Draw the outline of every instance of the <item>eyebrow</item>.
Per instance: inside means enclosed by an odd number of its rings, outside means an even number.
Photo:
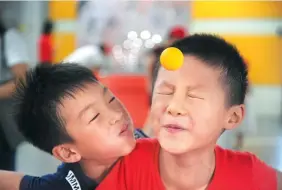
[[[196,85],[188,87],[186,88],[190,91],[197,90],[205,88],[203,87],[205,86],[201,84],[197,84],[199,85]]]
[[[174,88],[174,85],[173,85],[168,82],[164,80],[165,81],[163,81],[157,86],[165,86],[170,88]]]
[[[165,86],[169,88],[173,89],[176,87],[174,85],[164,80],[165,81],[163,81],[157,86]],[[203,85],[199,84],[201,85],[187,86],[188,91],[189,90],[190,91],[203,88],[205,86]]]
[[[95,102],[89,104],[81,110],[78,116],[78,118],[81,118],[84,113],[88,110],[95,105]],[[107,87],[103,87],[103,96],[108,92],[108,88]]]
[[[81,110],[78,116],[78,118],[81,118],[84,113],[92,107],[93,107],[95,103],[91,103],[89,104]]]

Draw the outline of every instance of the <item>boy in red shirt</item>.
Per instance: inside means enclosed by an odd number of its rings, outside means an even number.
[[[153,126],[157,139],[143,139],[137,142],[135,150],[129,155],[118,161],[106,178],[99,185],[98,190],[162,190],[166,189],[205,190],[272,190],[281,189],[278,183],[281,174],[261,161],[255,156],[249,153],[243,153],[226,150],[216,146],[216,141],[225,130],[231,130],[237,127],[243,119],[245,111],[244,101],[248,86],[248,72],[244,61],[236,48],[222,39],[212,35],[193,35],[171,45],[183,51],[184,57],[184,64],[178,71],[168,71],[163,68],[158,68],[155,73],[153,96],[151,112]]]

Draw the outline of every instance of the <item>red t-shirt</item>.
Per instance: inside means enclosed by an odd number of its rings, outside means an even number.
[[[51,63],[52,61],[52,51],[53,53],[52,42],[51,35],[44,35],[44,34],[40,36],[39,42],[38,46],[39,44],[39,61],[42,63],[46,62],[47,63]]]
[[[255,156],[249,153],[236,152],[218,147],[215,148],[216,155],[216,168],[213,179],[209,185],[208,190],[276,190],[277,188],[276,171],[261,161]],[[135,150],[129,155],[118,161],[106,178],[102,181],[96,190],[165,190],[165,188],[160,177],[158,168],[159,166],[159,154],[160,146],[157,140],[153,139],[139,139]]]

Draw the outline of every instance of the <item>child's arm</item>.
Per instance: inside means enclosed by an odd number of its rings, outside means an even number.
[[[6,171],[0,170],[0,184],[1,190],[19,190],[20,188],[20,184],[24,176],[24,175],[19,173]]]

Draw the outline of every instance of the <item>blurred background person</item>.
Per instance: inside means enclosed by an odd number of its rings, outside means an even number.
[[[53,23],[51,20],[47,19],[44,23],[42,28],[42,32],[39,38],[38,45],[39,57],[39,63],[42,64],[52,64],[53,54],[54,50],[53,48],[52,37],[53,27]]]
[[[18,145],[23,139],[18,131],[14,121],[11,115],[12,111],[11,109],[12,105],[11,101],[13,92],[15,87],[14,80],[21,76],[27,71],[29,59],[26,50],[26,46],[25,41],[23,37],[17,28],[18,24],[17,19],[12,11],[6,10],[0,13],[0,36],[1,34],[0,42],[1,46],[0,57],[0,156],[0,169],[13,170],[15,169],[15,151]]]
[[[97,45],[87,45],[80,47],[77,49],[75,51],[65,58],[63,62],[75,62],[80,64],[91,69],[96,76],[99,76],[99,74],[102,68],[105,67],[108,61],[108,57],[111,51],[111,50],[110,46],[109,46],[104,43],[103,44]]]

